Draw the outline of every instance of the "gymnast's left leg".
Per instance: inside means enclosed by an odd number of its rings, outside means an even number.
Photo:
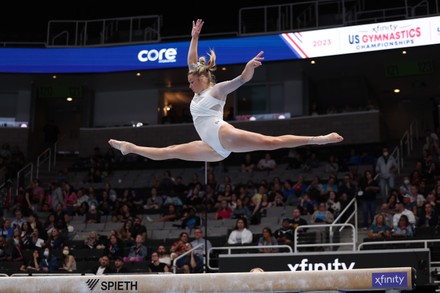
[[[268,151],[283,148],[291,148],[306,145],[335,143],[343,141],[343,137],[337,133],[333,132],[326,135],[314,136],[304,136],[290,135],[272,136],[264,135],[257,133],[239,129],[229,124],[226,124],[221,126],[219,133],[221,143],[224,148],[232,152]]]

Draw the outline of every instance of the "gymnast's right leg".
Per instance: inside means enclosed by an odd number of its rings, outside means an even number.
[[[198,161],[215,162],[225,159],[216,152],[208,145],[202,141],[195,141],[183,144],[167,146],[168,147],[149,147],[139,146],[130,142],[111,139],[108,142],[112,147],[120,151],[124,155],[132,153],[154,160],[180,159],[190,161]]]

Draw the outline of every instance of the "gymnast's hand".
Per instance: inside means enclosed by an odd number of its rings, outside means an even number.
[[[245,68],[242,73],[242,77],[246,82],[250,80],[253,76],[254,72],[254,69],[260,67],[262,64],[262,60],[264,60],[264,56],[263,58],[262,56],[264,52],[262,51],[261,50],[258,54],[247,63]]]
[[[193,21],[192,24],[192,28],[191,35],[194,39],[194,37],[198,37],[200,33],[204,23],[205,22],[201,19],[197,19],[197,21]]]

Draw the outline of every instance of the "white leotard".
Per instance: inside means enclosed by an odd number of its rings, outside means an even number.
[[[226,81],[216,84],[212,87],[208,88],[200,93],[194,95],[190,105],[190,110],[192,115],[194,126],[202,141],[203,141],[213,148],[218,154],[225,158],[230,155],[231,151],[224,149],[220,141],[219,132],[221,126],[228,123],[223,120],[223,114],[225,102],[227,95],[245,83],[245,82],[240,75],[232,80]]]

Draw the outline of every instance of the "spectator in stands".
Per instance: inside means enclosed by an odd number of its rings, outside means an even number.
[[[135,239],[135,244],[131,246],[129,250],[128,255],[124,257],[124,261],[127,262],[139,262],[146,261],[146,260],[148,256],[148,251],[147,247],[144,243],[145,241],[144,237],[140,234],[138,234]]]
[[[292,212],[292,217],[289,222],[290,227],[293,228],[294,231],[297,230],[299,234],[307,231],[307,228],[302,227],[300,227],[304,225],[308,225],[308,224],[307,220],[302,217],[301,212],[299,208],[294,208]]]
[[[304,215],[312,215],[315,211],[317,209],[318,205],[317,201],[311,198],[310,197],[308,193],[309,192],[305,192],[300,199],[299,205],[298,206],[301,211],[301,214]]]
[[[265,184],[259,184],[257,192],[253,194],[250,198],[249,205],[248,204],[250,212],[251,210],[250,224],[255,225],[257,225],[261,223],[261,216],[262,218],[261,211],[261,205],[263,194],[266,194],[267,190]]]
[[[318,203],[326,201],[324,189],[323,184],[322,186],[321,180],[319,176],[315,175],[310,183],[307,188],[307,192],[310,198],[314,200]]]
[[[104,249],[104,254],[108,256],[111,261],[113,261],[118,257],[123,257],[123,246],[120,240],[117,236],[116,234],[112,234],[109,236],[109,240]]]
[[[338,171],[339,173],[339,166],[338,159],[335,154],[330,154],[326,163],[324,167],[326,173],[332,175],[337,174]]]
[[[219,206],[217,211],[215,215],[215,220],[226,219],[230,219],[232,216],[233,211],[228,204],[229,203],[225,200],[221,200],[221,205]]]
[[[203,269],[203,258],[199,255],[193,252],[191,243],[186,243],[184,246],[185,251],[184,249],[183,253],[189,252],[189,253],[176,260],[175,261],[175,265],[177,269],[177,273],[182,273],[186,274],[193,273],[201,273]]]
[[[407,209],[413,212],[414,216],[416,216],[417,208],[416,201],[412,201],[411,195],[410,194],[406,194],[402,196],[402,204],[404,205],[405,209]]]
[[[340,198],[343,194],[345,194],[348,200],[353,200],[351,199],[355,198],[356,192],[356,188],[357,190],[356,184],[353,183],[353,179],[351,174],[349,173],[345,173],[343,179],[340,183],[338,187],[338,194]]]
[[[31,209],[34,211],[39,211],[39,210],[41,207],[42,202],[44,198],[45,192],[44,188],[41,186],[40,181],[39,179],[35,178],[32,181],[31,186],[32,190],[31,201]]]
[[[39,236],[40,234],[39,229],[34,227],[30,236],[27,248],[30,249],[39,249],[45,246],[45,240]]]
[[[23,262],[24,260],[24,252],[23,243],[21,237],[21,233],[20,229],[14,229],[14,236],[12,240],[11,241],[11,260],[15,262],[18,261]]]
[[[97,232],[95,231],[90,231],[88,236],[85,240],[84,243],[86,248],[95,249],[100,249],[100,250],[105,248],[105,246],[99,238],[99,236]]]
[[[438,224],[439,215],[435,213],[433,206],[429,202],[425,202],[427,203],[424,203],[424,208],[423,212],[419,215],[417,225],[417,227],[436,227]]]
[[[273,206],[271,201],[269,201],[269,197],[267,193],[263,193],[262,198],[260,204],[259,213],[260,211],[261,217],[266,217],[267,215],[268,209],[269,211],[272,207]]]
[[[126,220],[122,226],[117,231],[117,236],[121,241],[126,242],[130,242],[134,241],[133,231],[132,228],[133,224],[132,220],[128,219],[130,220]]]
[[[14,230],[12,226],[11,225],[11,220],[7,218],[5,220],[4,218],[3,224],[0,228],[0,236],[2,236],[7,240],[12,239],[14,234]]]
[[[139,216],[135,216],[134,219],[133,225],[131,229],[131,233],[132,237],[136,238],[137,235],[142,235],[146,241],[147,237],[147,230],[146,226],[142,223],[142,218]]]
[[[412,210],[416,217],[423,213],[424,208],[424,204],[426,201],[425,197],[423,194],[419,193],[418,185],[412,185],[410,189],[410,199],[414,204],[414,209]]]
[[[279,244],[284,244],[293,246],[294,242],[294,228],[291,226],[289,218],[284,218],[281,223],[281,227],[276,230],[275,229],[274,236],[277,240]]]
[[[233,185],[230,183],[226,183],[221,189],[223,190],[218,190],[217,193],[216,204],[216,208],[220,207],[223,200],[224,200],[228,203],[230,203],[232,200],[233,195],[237,196],[236,195],[233,189]]]
[[[115,260],[114,261],[114,268],[112,271],[113,274],[125,274],[129,272],[129,270],[125,267],[123,258],[121,256],[117,256]]]
[[[362,205],[363,225],[363,230],[368,230],[368,228],[371,224],[376,214],[377,206],[377,200],[380,193],[380,188],[377,181],[374,179],[373,174],[371,170],[365,170],[364,174],[359,183],[360,190],[358,193],[358,197],[361,201]]]
[[[76,193],[73,187],[70,183],[66,182],[65,182],[63,186],[64,186],[63,193],[64,205],[66,209],[67,214],[71,216],[74,215],[75,209],[74,205],[77,201],[78,198]]]
[[[322,185],[324,193],[324,197],[326,197],[330,191],[334,191],[336,194],[338,191],[338,186],[337,179],[335,175],[329,175],[329,177],[327,181],[327,183]]]
[[[173,243],[170,248],[170,253],[171,260],[173,260],[184,252],[185,252],[185,244],[189,242],[189,234],[186,232],[181,232],[178,239],[175,241]]]
[[[14,229],[19,228],[17,229],[21,229],[22,226],[25,221],[26,223],[26,219],[23,216],[22,212],[20,209],[16,209],[14,212],[14,217],[11,221],[11,227]]]
[[[185,209],[183,214],[180,220],[182,221],[180,225],[179,224],[180,228],[190,230],[201,225],[201,218],[199,214],[197,214],[196,208],[192,207],[187,207],[189,208]]]
[[[252,154],[250,153],[246,153],[241,163],[240,168],[241,172],[246,173],[253,173],[256,167],[256,165],[252,157]]]
[[[166,264],[169,268],[171,265],[171,259],[170,255],[167,251],[165,246],[163,245],[159,245],[157,248],[157,252],[159,257],[159,261]]]
[[[54,180],[50,182],[49,188],[52,200],[52,205],[51,207],[54,212],[58,203],[62,205],[63,209],[65,208],[64,202],[63,193],[62,189],[58,181]]]
[[[414,227],[415,227],[416,223],[416,219],[414,213],[404,207],[403,203],[399,202],[397,203],[396,204],[396,211],[393,217],[393,224],[392,222],[393,227],[394,227],[398,226],[401,216],[402,215],[406,215],[410,224]]]
[[[177,208],[180,209],[183,207],[183,202],[181,198],[179,196],[181,195],[177,194],[173,189],[165,198],[163,205],[165,207],[166,207],[172,204],[173,205]]]
[[[39,268],[41,272],[49,273],[56,272],[58,269],[58,260],[56,256],[52,254],[52,249],[50,246],[46,246],[43,251],[43,257],[41,260],[39,264]]]
[[[256,170],[261,171],[274,171],[277,166],[276,160],[272,158],[270,153],[268,152],[267,151],[264,155],[264,157],[259,160],[256,166]]]
[[[380,240],[382,240],[389,239],[391,235],[391,227],[386,224],[385,217],[382,213],[378,213],[374,218],[372,225],[369,227],[368,231],[368,235],[369,239]]]
[[[398,224],[394,226],[391,232],[392,237],[400,238],[403,237],[413,237],[414,235],[414,230],[413,226],[409,221],[408,216],[404,214],[402,214],[399,219]]]
[[[341,211],[341,205],[337,197],[337,195],[335,191],[329,191],[327,197],[326,206],[328,211],[329,210],[333,215],[336,219]]]
[[[0,261],[10,261],[11,259],[11,244],[10,246],[11,241],[5,240],[7,239],[3,236],[0,236]]]
[[[95,275],[109,274],[113,273],[113,270],[110,265],[110,260],[108,256],[104,255],[100,257],[98,261],[98,265],[94,268],[92,269],[92,273],[97,274]]]
[[[261,235],[259,239],[257,245],[260,246],[259,251],[259,252],[264,253],[272,253],[277,252],[280,250],[278,248],[274,247],[266,247],[269,246],[278,245],[278,241],[277,240],[274,236],[270,227],[264,227],[262,230],[262,237]]]
[[[46,241],[46,243],[45,247],[49,246],[53,249],[61,249],[65,243],[67,239],[61,234],[60,230],[56,227],[54,227],[51,231],[51,233],[49,237]]]
[[[236,205],[231,215],[232,220],[233,219],[237,219],[241,217],[243,217],[249,219],[251,215],[251,212],[248,207],[243,204],[243,200],[241,198],[237,198]]]
[[[233,229],[229,235],[227,243],[230,245],[240,245],[251,244],[253,240],[253,235],[252,231],[248,229],[248,224],[247,219],[242,217],[237,219],[236,222],[235,228]]]
[[[318,205],[318,209],[312,214],[311,218],[311,222],[315,224],[318,224],[323,223],[328,224],[333,222],[334,218],[333,214],[328,210],[325,203],[321,203]]]
[[[203,232],[201,228],[200,227],[196,227],[193,231],[194,235],[194,238],[191,242],[191,244],[194,249],[194,253],[195,253],[203,257],[204,256],[206,251],[209,251],[212,247],[212,245],[209,239],[205,239],[203,236]],[[207,249],[205,249],[205,244],[206,246]]]
[[[399,188],[401,195],[408,194],[411,192],[411,186],[412,186],[411,182],[409,178],[409,176],[404,176],[403,181]]]
[[[385,202],[389,190],[395,188],[395,177],[397,169],[397,163],[394,157],[390,155],[387,147],[382,148],[382,155],[377,159],[376,166],[376,172],[379,176],[380,195],[382,196],[382,201]]]
[[[157,273],[169,272],[169,268],[167,264],[160,261],[159,257],[158,252],[154,251],[151,255],[151,261],[148,266],[148,272],[159,272]]]
[[[62,251],[64,258],[62,265],[59,269],[63,271],[72,272],[76,271],[77,269],[77,265],[75,256],[71,254],[71,250],[69,246],[65,244]]]
[[[23,263],[20,267],[19,270],[23,272],[27,272],[31,273],[33,272],[37,272],[40,270],[39,265],[41,261],[42,258],[40,254],[39,249],[34,249],[33,248],[32,253],[28,259],[25,258]]]
[[[160,213],[162,209],[163,201],[162,197],[157,194],[157,188],[153,187],[151,187],[149,196],[147,198],[146,205],[145,203],[144,208],[147,212],[152,213]]]
[[[91,224],[100,223],[101,221],[101,215],[97,208],[95,204],[92,204],[86,214],[85,219],[86,223]]]
[[[165,211],[162,215],[159,220],[160,222],[175,221],[181,218],[180,212],[176,206],[176,205],[173,204],[169,204],[165,206]]]

